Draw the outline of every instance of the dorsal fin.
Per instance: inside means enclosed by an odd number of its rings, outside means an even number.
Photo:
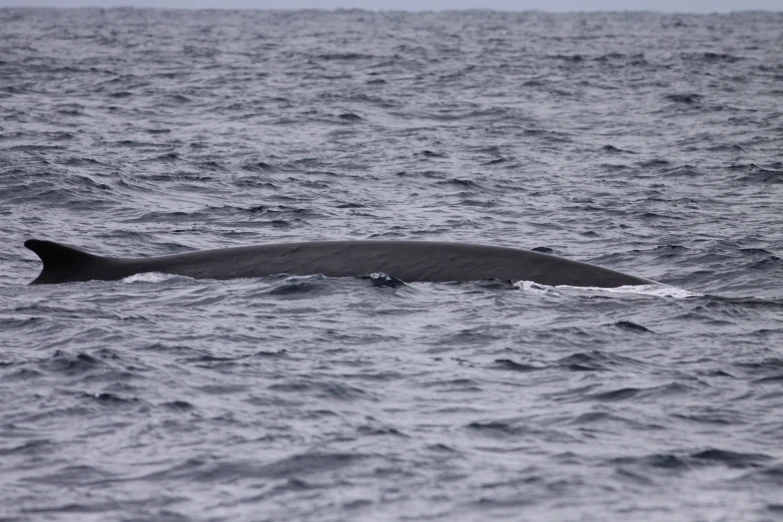
[[[41,274],[29,284],[45,284],[82,281],[89,280],[90,269],[101,257],[67,246],[50,241],[31,239],[24,242],[24,246],[36,253],[44,264]]]

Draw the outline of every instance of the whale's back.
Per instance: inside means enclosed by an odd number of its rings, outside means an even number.
[[[304,242],[218,249],[147,258],[116,258],[93,255],[74,248],[49,241],[29,240],[24,244],[40,256],[44,266],[41,275],[30,284],[60,283],[93,280],[117,280],[137,273],[158,272],[180,275],[201,279],[226,279],[263,276],[285,273],[295,275],[321,274],[330,277],[344,277],[383,273],[408,282],[437,282],[481,280],[486,279],[525,280],[547,285],[611,287],[648,284],[652,281],[593,265],[546,254],[513,248],[470,244],[417,241],[336,241]]]

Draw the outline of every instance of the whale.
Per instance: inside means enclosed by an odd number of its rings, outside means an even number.
[[[44,266],[40,274],[30,285],[94,281],[115,281],[137,274],[153,272],[203,279],[224,280],[238,278],[255,278],[280,274],[299,275],[321,275],[329,277],[355,277],[382,273],[407,283],[426,282],[453,282],[487,280],[530,281],[541,285],[609,288],[631,285],[660,284],[653,281],[587,263],[538,252],[509,247],[449,242],[368,240],[294,242],[223,248],[152,257],[123,258],[98,255],[48,240],[30,239],[23,244],[38,255]]]

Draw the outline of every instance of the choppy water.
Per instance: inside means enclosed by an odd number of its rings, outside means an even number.
[[[1,520],[247,520],[777,520],[783,515],[783,13],[701,16],[638,14],[279,12],[4,9],[0,11],[0,477]],[[21,243],[29,237],[52,239],[109,255],[157,255],[197,249],[305,239],[409,239],[450,240],[535,248],[669,283],[699,295],[688,298],[537,287],[493,282],[384,286],[373,280],[283,276],[218,282],[149,275],[118,282],[29,287],[41,264]]]

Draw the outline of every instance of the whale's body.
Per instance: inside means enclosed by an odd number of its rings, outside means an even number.
[[[50,241],[29,240],[24,243],[40,257],[44,265],[41,274],[30,284],[48,284],[100,280],[111,281],[146,272],[156,272],[186,276],[198,279],[223,279],[260,277],[276,274],[307,275],[318,274],[330,277],[347,277],[383,273],[406,282],[439,282],[496,279],[533,282],[546,285],[563,285],[587,287],[610,287],[651,284],[656,282],[593,265],[546,254],[513,248],[470,244],[415,241],[329,241],[303,242],[217,249],[146,258],[122,258],[98,256]]]

